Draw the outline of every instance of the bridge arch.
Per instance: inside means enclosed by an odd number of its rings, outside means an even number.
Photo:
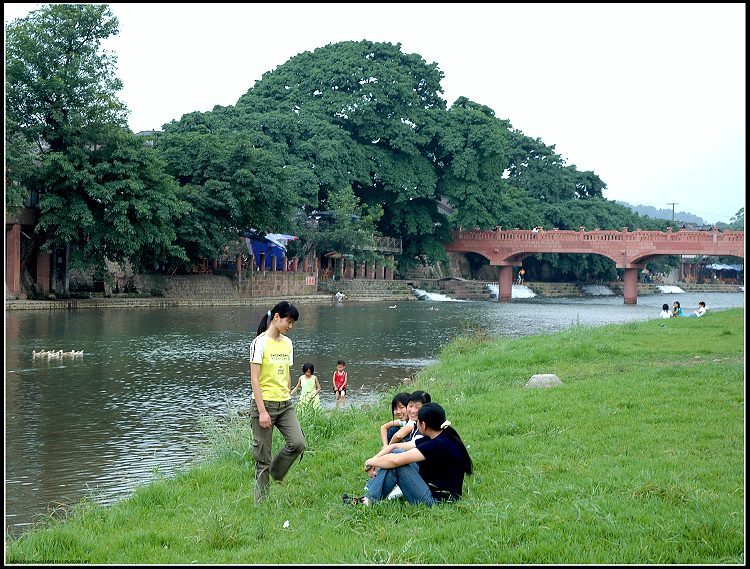
[[[447,252],[473,252],[487,258],[491,265],[500,266],[498,301],[509,301],[512,297],[512,270],[514,266],[520,266],[524,258],[535,253],[571,253],[598,254],[613,260],[617,268],[623,269],[624,299],[625,304],[637,304],[637,273],[651,258],[663,255],[678,255],[687,254],[744,257],[744,231],[683,231],[673,232],[670,227],[667,231],[628,231],[626,227],[621,231],[595,229],[591,231],[546,230],[503,230],[499,227],[494,230],[453,231],[453,240],[445,246]]]

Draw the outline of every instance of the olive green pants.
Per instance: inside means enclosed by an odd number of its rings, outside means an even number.
[[[258,407],[254,399],[251,404],[250,413],[253,437],[253,455],[256,465],[256,474],[254,492],[256,503],[268,495],[269,475],[275,480],[281,481],[285,476],[295,460],[305,450],[305,439],[294,409],[291,400],[279,402],[271,401],[264,402],[267,411],[271,419],[272,426],[268,428],[260,427]],[[285,440],[285,444],[272,460],[272,435],[274,426],[280,431]]]

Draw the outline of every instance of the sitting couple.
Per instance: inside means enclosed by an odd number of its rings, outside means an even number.
[[[364,467],[370,478],[366,485],[366,495],[360,499],[343,495],[344,502],[368,505],[386,498],[398,485],[404,497],[410,504],[426,504],[430,506],[440,502],[457,500],[461,497],[464,475],[473,473],[472,461],[459,435],[446,419],[445,411],[439,404],[430,402],[420,406],[417,415],[417,427],[422,436],[405,442],[387,444],[375,455],[365,461]]]

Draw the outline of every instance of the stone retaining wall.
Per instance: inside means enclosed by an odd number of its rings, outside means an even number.
[[[285,272],[267,272],[263,273],[253,273],[251,277],[243,279],[238,288],[232,277],[216,275],[191,275],[177,276],[155,275],[137,275],[134,280],[137,291],[167,298],[207,298],[248,299],[260,297],[285,297],[317,294],[317,278],[314,274]]]

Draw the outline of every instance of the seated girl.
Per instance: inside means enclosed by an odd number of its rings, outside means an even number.
[[[389,442],[391,437],[402,427],[406,424],[408,419],[407,408],[410,393],[402,392],[394,396],[391,403],[391,411],[394,419],[380,426],[380,431],[381,441],[384,446]]]
[[[406,442],[422,436],[418,429],[417,420],[417,415],[420,408],[425,404],[431,402],[431,396],[427,392],[418,390],[414,392],[409,396],[407,406],[407,413],[409,421],[394,434],[392,436],[389,442],[391,443]]]

